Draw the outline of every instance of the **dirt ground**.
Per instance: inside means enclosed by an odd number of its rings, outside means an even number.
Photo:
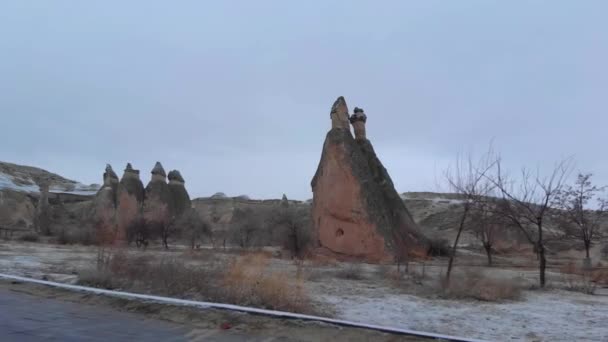
[[[457,260],[455,274],[466,274],[470,271],[480,272],[497,280],[516,281],[524,290],[520,299],[497,302],[489,302],[467,299],[445,299],[437,291],[440,277],[445,271],[445,260],[438,259],[422,263],[410,263],[407,279],[396,284],[390,275],[396,272],[396,266],[342,263],[338,262],[313,262],[295,263],[291,260],[272,258],[269,268],[294,275],[304,275],[305,285],[317,305],[337,318],[367,323],[495,341],[608,341],[608,327],[604,322],[608,314],[608,290],[600,287],[593,296],[561,289],[566,277],[558,271],[562,265],[573,260],[566,257],[554,259],[548,272],[549,290],[531,290],[538,281],[534,256],[497,257],[499,267],[483,267],[484,255],[463,251]],[[75,284],[79,273],[96,262],[96,247],[70,246],[12,242],[0,243],[0,272]],[[177,258],[190,265],[204,267],[207,262],[234,258],[239,252],[204,249],[193,253],[177,248],[169,251],[154,248],[143,252],[132,248],[128,252],[158,258],[166,257]],[[178,317],[184,314],[168,312],[164,318]]]

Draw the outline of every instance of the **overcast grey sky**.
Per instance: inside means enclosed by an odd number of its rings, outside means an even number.
[[[104,166],[109,161],[120,175],[127,161],[140,169],[146,183],[155,161],[160,160],[167,169],[181,169],[191,195],[204,197],[220,190],[230,195],[246,194],[258,198],[277,198],[283,193],[294,199],[311,198],[310,181],[317,167],[324,138],[330,126],[329,110],[337,95],[345,96],[350,108],[363,107],[368,115],[368,135],[400,191],[436,190],[436,178],[459,151],[484,150],[491,139],[509,166],[549,167],[563,156],[575,155],[578,169],[595,173],[598,181],[608,183],[608,161],[605,150],[608,119],[608,1],[320,1],[14,1],[0,3],[0,160],[37,166],[86,183],[100,183]]]

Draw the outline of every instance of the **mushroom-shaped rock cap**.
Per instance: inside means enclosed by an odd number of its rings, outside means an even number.
[[[134,173],[139,174],[139,170],[132,169],[134,168],[132,167],[131,163],[127,163],[126,167],[124,171],[126,173]]]
[[[159,175],[165,177],[166,177],[166,174],[164,169],[161,163],[157,161],[154,167],[151,172],[154,175]]]
[[[367,117],[362,108],[355,107],[354,112],[354,113],[349,119],[351,123],[353,123],[357,121],[361,121],[365,123],[367,119]]]
[[[178,181],[183,183],[185,182],[181,174],[178,170],[173,170],[168,173],[168,178],[170,181],[173,180]]]
[[[332,106],[330,114],[330,118],[332,119],[332,128],[342,128],[349,129],[348,121],[349,119],[348,108],[344,98],[345,97],[339,96]]]
[[[106,164],[105,172],[104,174],[104,178],[106,177],[115,178],[113,179],[118,179],[118,177],[114,171],[113,170],[111,165],[110,164]]]

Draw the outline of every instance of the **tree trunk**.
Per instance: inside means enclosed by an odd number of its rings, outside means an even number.
[[[458,232],[453,244],[448,266],[446,277],[446,282],[449,284],[451,274],[458,244],[461,234],[464,228],[466,219],[468,212],[468,207],[465,207],[462,216],[460,223]]]
[[[585,248],[586,254],[586,259],[590,259],[590,248],[591,242],[589,241],[584,241]]]
[[[539,261],[540,281],[540,287],[543,288],[545,287],[546,283],[545,270],[546,272],[546,264],[545,249],[543,245],[539,244],[538,250],[539,248],[539,257],[540,263]]]
[[[491,252],[492,247],[491,245],[485,244],[484,245],[484,249],[485,249],[488,261],[488,266],[493,266],[492,255],[492,250]]]

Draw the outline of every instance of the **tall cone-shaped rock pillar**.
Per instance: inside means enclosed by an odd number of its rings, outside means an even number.
[[[389,175],[376,155],[370,142],[366,137],[365,127],[367,117],[362,109],[356,108],[355,113],[350,117],[347,105],[343,97],[339,97],[332,107],[330,115],[332,126],[326,137],[319,166],[312,181],[313,199],[312,217],[316,236],[322,252],[327,252],[337,257],[356,258],[372,262],[391,261],[397,258],[401,260],[409,256],[425,256],[427,251],[427,241],[418,228],[397,192]],[[352,136],[350,124],[354,126],[356,139]]]
[[[143,213],[143,207],[145,192],[144,186],[140,178],[140,171],[135,169],[128,163],[119,184],[117,200],[117,235],[116,239],[120,242],[127,243],[129,230],[136,225],[140,223]]]

